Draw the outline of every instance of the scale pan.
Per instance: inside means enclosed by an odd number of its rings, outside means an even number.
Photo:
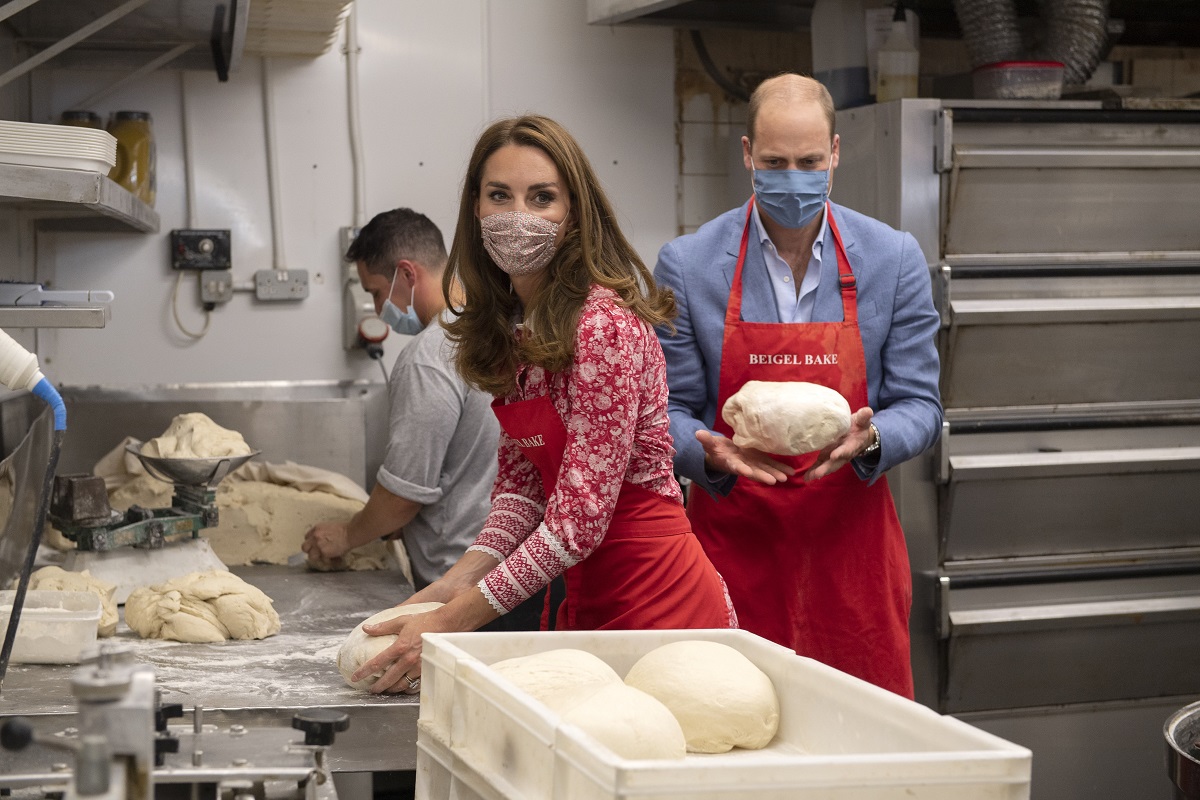
[[[162,458],[147,455],[141,452],[142,443],[136,441],[126,445],[126,450],[136,456],[151,475],[162,480],[180,485],[214,487],[231,472],[262,452],[257,450],[245,455],[216,457],[212,458]]]

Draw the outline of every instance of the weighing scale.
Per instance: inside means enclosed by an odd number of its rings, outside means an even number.
[[[115,600],[122,604],[133,589],[199,571],[227,569],[199,534],[201,530],[217,526],[216,486],[229,474],[260,453],[209,458],[163,458],[143,454],[141,441],[128,443],[126,451],[136,456],[150,475],[173,485],[172,505],[166,508],[146,508],[136,505],[123,512],[112,509],[103,478],[88,474],[55,475],[49,515],[52,522],[78,548],[65,554],[63,569],[70,571],[88,570],[92,576],[116,584]]]

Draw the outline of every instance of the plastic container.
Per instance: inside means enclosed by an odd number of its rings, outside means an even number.
[[[1061,97],[1063,84],[1064,64],[1052,61],[1006,61],[983,65],[975,69],[972,74],[974,94],[977,99],[1027,99],[1054,100]]]
[[[876,101],[883,102],[906,98],[914,98],[918,96],[919,61],[920,53],[913,43],[903,5],[897,4],[890,31],[887,37],[877,53],[877,78]]]
[[[149,206],[154,206],[156,191],[156,150],[150,113],[138,111],[120,111],[115,113],[108,127],[108,132],[117,139],[117,162],[109,174],[109,178],[121,185]]]
[[[417,800],[465,796],[445,793],[450,785],[487,786],[473,796],[558,800],[652,799],[657,800],[816,800],[914,800],[1021,800],[1030,796],[1031,751],[791,652],[745,631],[685,630],[675,631],[431,634],[424,636],[418,748],[431,772],[424,784],[418,775]],[[770,677],[782,702],[779,732],[764,750],[688,756],[680,760],[625,760],[491,671],[488,664],[508,658],[564,647],[583,649],[603,659],[623,676],[643,654],[661,645],[687,639],[717,641],[737,648]]]
[[[21,611],[19,625],[10,658],[10,663],[55,664],[78,664],[83,651],[95,645],[101,612],[100,597],[92,592],[72,591],[28,590]],[[6,631],[15,594],[13,590],[0,591],[0,642]]]

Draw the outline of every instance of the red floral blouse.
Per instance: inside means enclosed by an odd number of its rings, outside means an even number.
[[[674,450],[669,432],[665,359],[654,331],[632,312],[620,306],[615,291],[594,285],[581,311],[572,366],[558,374],[533,366],[526,369],[522,388],[505,398],[508,403],[548,395],[567,429],[567,442],[558,479],[548,494],[537,469],[502,430],[499,445],[499,470],[492,494],[492,507],[481,532],[470,549],[487,553],[501,561],[478,585],[494,609],[504,614],[590,554],[601,542],[614,512],[622,482],[632,483],[681,504],[681,492],[672,470]]]

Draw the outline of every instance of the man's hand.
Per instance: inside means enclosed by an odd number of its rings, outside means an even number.
[[[873,442],[873,435],[870,429],[870,423],[873,416],[872,408],[864,407],[852,414],[850,431],[841,439],[821,450],[814,465],[804,476],[806,481],[814,481],[831,474],[862,453]]]
[[[758,449],[738,447],[730,438],[715,435],[708,431],[702,430],[696,432],[696,437],[705,450],[705,465],[712,469],[757,481],[769,485],[785,482],[794,472],[793,468],[778,461]]]
[[[333,563],[351,549],[349,540],[347,523],[326,522],[315,525],[307,531],[301,549],[306,555],[310,563],[323,564]]]

